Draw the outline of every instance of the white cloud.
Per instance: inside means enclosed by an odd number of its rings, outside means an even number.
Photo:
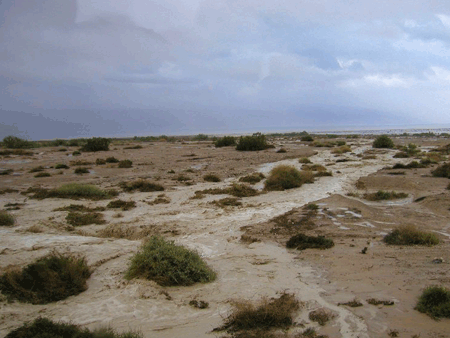
[[[442,23],[446,28],[450,29],[450,16],[443,14],[437,14],[436,16],[439,18]]]

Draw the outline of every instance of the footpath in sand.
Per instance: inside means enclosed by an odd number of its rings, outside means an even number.
[[[317,178],[315,184],[305,184],[300,188],[243,198],[243,207],[220,208],[209,203],[227,195],[208,195],[202,199],[192,199],[196,190],[228,186],[238,178],[229,178],[219,183],[200,183],[189,186],[176,186],[164,193],[172,202],[150,206],[146,202],[153,200],[159,193],[122,193],[120,198],[137,201],[137,207],[124,213],[119,223],[135,227],[152,226],[155,232],[169,236],[177,243],[196,250],[218,274],[216,282],[188,287],[163,288],[152,282],[140,280],[126,281],[123,277],[130,258],[139,248],[141,241],[87,236],[95,233],[98,225],[85,227],[81,235],[63,231],[62,216],[49,217],[54,209],[72,203],[68,200],[50,199],[41,201],[29,199],[18,213],[18,227],[0,229],[0,269],[12,264],[23,265],[54,250],[84,254],[95,270],[88,282],[88,289],[81,294],[56,303],[40,305],[0,302],[0,338],[26,321],[42,316],[95,328],[102,325],[109,325],[118,330],[140,330],[145,337],[215,337],[211,330],[221,325],[230,308],[230,300],[259,300],[262,296],[272,297],[284,291],[294,294],[306,307],[295,320],[305,328],[316,327],[320,333],[335,337],[363,338],[386,337],[389,330],[396,329],[406,338],[418,333],[423,337],[446,337],[450,329],[448,320],[437,322],[413,310],[416,298],[431,274],[437,274],[448,284],[450,279],[448,264],[438,266],[426,263],[436,255],[443,256],[448,263],[448,214],[431,212],[424,206],[412,205],[413,196],[395,204],[366,203],[356,198],[343,197],[349,192],[354,192],[357,181],[399,161],[392,158],[394,151],[381,151],[374,160],[362,160],[356,156],[369,149],[368,143],[353,148],[353,153],[345,156],[352,161],[335,163],[335,158],[329,150],[321,150],[309,159],[315,164],[330,165],[334,176]],[[335,240],[335,248],[324,251],[307,250],[302,253],[284,248],[284,237],[272,236],[267,226],[273,218],[312,202],[318,203],[321,222],[319,231]],[[432,220],[430,226],[444,238],[444,243],[436,248],[388,248],[379,242],[382,236],[396,224],[402,216],[404,223],[411,219]],[[357,310],[337,304],[359,298],[364,301],[369,296],[393,299],[396,304],[390,308],[367,305]],[[337,316],[322,329],[308,319],[308,311],[322,307],[330,310]],[[287,164],[302,168],[297,158],[254,166],[253,170],[267,174],[277,164]],[[16,194],[2,195],[2,204],[24,200],[23,196]],[[209,302],[208,309],[193,309],[189,304],[192,299]],[[40,234],[24,231],[35,224],[44,225],[46,230]],[[245,232],[260,240],[250,244],[243,243],[240,236]],[[359,254],[363,247],[369,247],[368,255]],[[366,181],[367,190],[371,188],[374,179]],[[88,202],[93,207],[106,202]],[[422,191],[417,182],[414,193]]]

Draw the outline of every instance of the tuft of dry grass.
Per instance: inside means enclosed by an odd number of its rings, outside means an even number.
[[[93,212],[82,213],[76,212],[69,212],[66,218],[66,221],[70,224],[74,226],[81,226],[93,224],[104,224],[105,222],[101,213]]]
[[[220,207],[235,206],[242,206],[242,202],[237,198],[233,197],[227,197],[229,198],[225,198],[215,201],[214,201],[210,203]]]
[[[143,192],[145,192],[164,191],[164,187],[156,183],[150,182],[142,179],[137,181],[129,182],[122,182],[119,184],[122,189],[127,192],[132,192],[136,190]]]
[[[207,174],[203,176],[203,180],[209,182],[219,182],[221,181],[220,177],[214,174]]]
[[[393,245],[425,245],[430,246],[439,244],[439,239],[436,234],[426,232],[419,230],[416,226],[410,225],[406,225],[393,230],[389,234],[384,237],[383,241],[388,244]]]
[[[265,176],[265,175],[261,173],[252,173],[252,174],[244,176],[239,179],[239,182],[243,182],[251,184],[255,184],[259,182],[266,177]]]
[[[323,326],[329,321],[335,317],[334,313],[329,310],[324,308],[320,308],[309,313],[309,319],[318,323],[319,323],[319,325]]]
[[[1,211],[0,209],[0,226],[13,226],[15,222],[15,218],[10,214],[6,211]]]
[[[270,174],[265,182],[265,189],[271,191],[281,191],[286,189],[290,189],[299,187],[306,183],[314,183],[314,176],[311,172],[305,171],[300,171],[295,168],[291,166],[285,165],[279,165],[271,170]]]
[[[119,200],[115,200],[108,203],[107,208],[115,209],[119,209],[119,207],[122,211],[126,211],[136,207],[136,202],[134,201],[127,201]]]
[[[395,199],[399,199],[408,197],[408,194],[404,193],[398,193],[394,191],[389,192],[387,191],[380,190],[375,193],[367,193],[363,196],[366,200],[373,201],[390,200]]]
[[[151,226],[143,226],[139,227],[133,226],[129,226],[121,224],[111,224],[98,232],[97,235],[98,237],[107,238],[115,238],[122,239],[137,240],[145,238],[151,236],[154,232]]]
[[[318,249],[328,249],[333,247],[334,243],[332,239],[326,238],[322,236],[308,236],[300,233],[291,237],[286,244],[286,247],[291,249],[304,250],[309,248]]]
[[[371,298],[366,300],[368,304],[375,305],[382,305],[389,306],[394,305],[394,301],[382,300],[377,299],[373,298]]]
[[[359,307],[363,306],[363,305],[360,301],[356,299],[356,298],[351,301],[350,301],[343,303],[338,303],[338,306],[344,305],[352,307]]]

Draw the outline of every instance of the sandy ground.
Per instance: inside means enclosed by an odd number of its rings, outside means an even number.
[[[450,337],[450,320],[435,321],[413,309],[420,293],[426,286],[436,284],[450,287],[449,250],[450,235],[448,179],[430,178],[431,168],[407,170],[404,175],[391,175],[392,170],[382,169],[398,162],[407,163],[409,159],[393,159],[394,150],[376,151],[376,159],[362,160],[358,155],[370,150],[370,140],[351,141],[353,153],[336,157],[329,149],[308,147],[298,142],[276,140],[276,148],[260,152],[238,152],[230,148],[215,149],[208,143],[154,143],[135,150],[123,149],[125,145],[114,145],[115,150],[72,157],[53,148],[38,149],[33,156],[3,158],[0,163],[1,168],[13,168],[16,175],[0,176],[0,190],[10,188],[23,191],[32,186],[56,187],[63,183],[78,181],[94,183],[104,188],[116,188],[119,182],[137,178],[156,180],[167,188],[164,193],[170,200],[169,204],[148,205],[159,193],[121,193],[119,199],[136,201],[137,208],[121,212],[108,210],[103,213],[108,224],[87,226],[73,230],[65,221],[66,212],[53,210],[73,203],[91,206],[105,206],[109,201],[77,201],[57,199],[34,200],[18,193],[0,194],[0,206],[10,203],[24,203],[20,210],[10,211],[17,219],[16,227],[0,227],[0,274],[10,265],[23,266],[55,249],[61,252],[69,251],[86,255],[88,262],[95,270],[88,282],[88,291],[62,301],[45,305],[33,305],[0,301],[0,338],[21,324],[39,316],[68,321],[91,328],[107,324],[119,330],[141,330],[145,337],[215,337],[211,330],[220,325],[230,309],[230,301],[238,299],[258,300],[264,296],[272,297],[283,291],[293,293],[306,305],[295,320],[299,324],[292,332],[299,332],[309,327],[316,327],[319,332],[334,337],[387,337],[390,330],[399,330],[399,337]],[[163,288],[152,282],[140,280],[127,281],[123,277],[130,258],[139,248],[140,241],[95,237],[99,230],[111,224],[148,229],[150,233],[161,234],[198,251],[218,274],[218,279],[213,283],[182,287]],[[324,164],[334,176],[317,178],[315,183],[287,191],[266,193],[253,197],[242,198],[243,206],[221,208],[209,203],[228,195],[208,195],[202,199],[192,199],[197,190],[228,186],[244,174],[256,171],[267,173],[277,164],[283,163],[302,168],[297,158],[308,155],[313,163]],[[329,250],[287,250],[284,245],[291,234],[298,230],[295,226],[279,229],[274,218],[284,215],[294,225],[303,215],[302,207],[312,201],[321,207],[314,219],[314,226],[303,229],[306,233],[329,236],[335,240],[335,247]],[[396,225],[412,224],[437,233],[442,243],[434,247],[393,247],[382,244],[382,237]],[[133,169],[119,169],[112,165],[105,166],[87,165],[92,173],[81,176],[73,174],[73,167],[58,175],[59,170],[47,169],[53,177],[35,178],[28,170],[39,165],[48,166],[78,160],[90,162],[111,156],[133,160]],[[392,202],[369,202],[359,197],[347,197],[347,193],[360,194],[380,189],[401,191],[409,194],[408,198]],[[330,308],[337,316],[323,328],[308,319],[308,312],[320,307]],[[394,300],[394,306],[375,306],[367,304],[367,298]],[[216,173],[224,180],[219,183],[203,183],[202,176],[207,173]],[[208,301],[210,308],[199,310],[188,305],[192,299]],[[355,309],[337,304],[358,298],[364,305]],[[251,245],[240,240],[242,233],[260,240]],[[172,179],[181,173],[192,178],[187,184]],[[443,257],[444,264],[432,264],[434,257]],[[37,225],[43,232],[33,233],[26,230]],[[275,153],[282,146],[287,153]],[[365,247],[369,248],[365,255],[360,252]],[[336,163],[337,158],[350,160]],[[426,196],[419,203],[413,200]],[[254,186],[262,190],[262,183]]]

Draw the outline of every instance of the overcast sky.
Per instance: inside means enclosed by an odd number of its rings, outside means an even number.
[[[334,128],[343,126],[450,124],[450,0],[440,0],[152,0],[0,0],[0,137],[13,134],[33,139],[97,136],[119,136],[202,133],[288,129]]]

